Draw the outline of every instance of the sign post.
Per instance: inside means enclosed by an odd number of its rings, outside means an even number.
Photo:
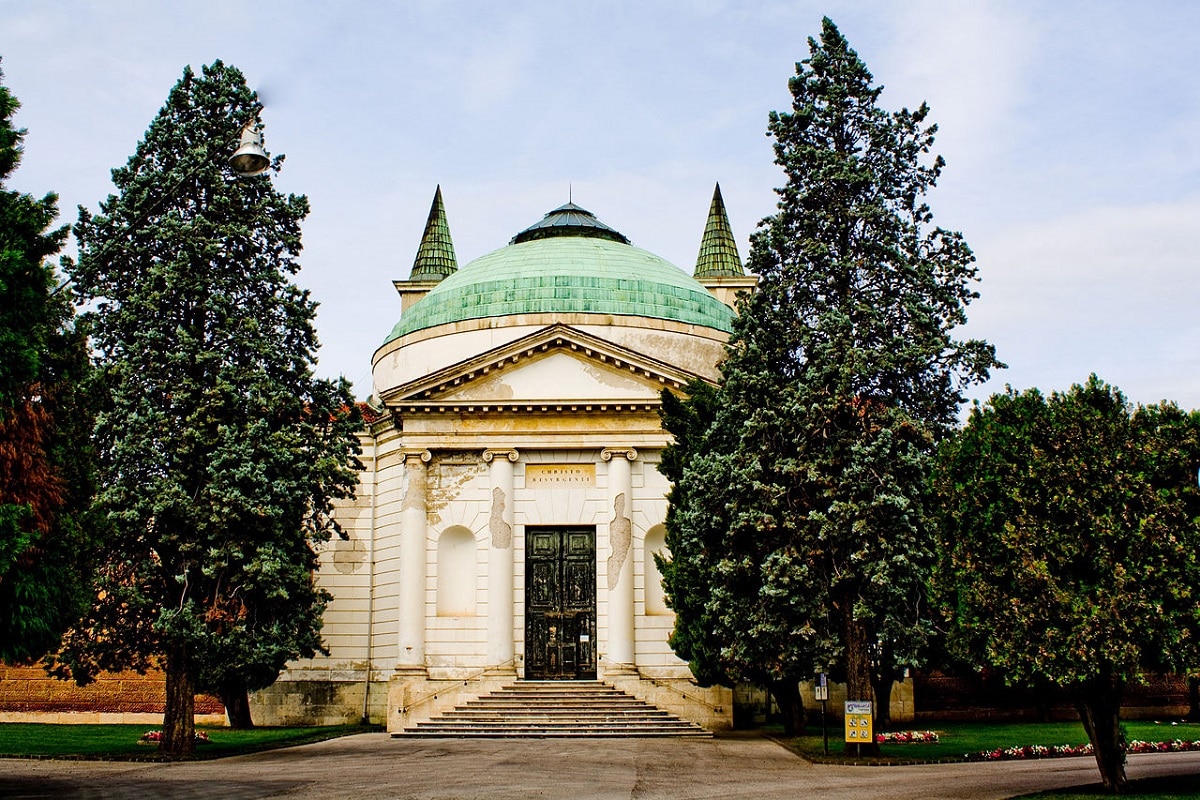
[[[858,752],[861,756],[861,744],[873,742],[872,702],[868,701],[846,701],[844,717],[845,721],[845,742],[858,745]]]
[[[821,722],[823,742],[823,751],[826,756],[829,752],[828,745],[828,733],[826,723],[826,706],[828,698],[828,690],[827,677],[825,673],[820,673],[814,683],[814,689],[815,699],[821,702]]]

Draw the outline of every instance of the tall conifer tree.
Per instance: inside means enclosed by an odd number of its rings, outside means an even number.
[[[88,367],[84,339],[75,329],[69,293],[57,289],[60,282],[49,259],[60,250],[69,228],[51,228],[57,215],[57,197],[51,193],[40,199],[2,187],[19,163],[25,131],[12,125],[19,104],[7,88],[0,84],[0,659],[11,662],[36,659],[55,647],[63,630],[77,619],[87,604],[93,547],[89,539],[96,528],[84,522],[92,489],[88,413],[81,387]]]
[[[306,198],[276,192],[268,175],[238,179],[226,165],[244,123],[258,122],[259,102],[239,71],[218,61],[197,74],[187,68],[126,166],[112,171],[116,189],[95,216],[81,209],[76,229],[81,257],[72,274],[78,291],[88,302],[103,398],[96,430],[103,479],[97,502],[116,526],[101,589],[89,619],[67,640],[60,666],[83,681],[99,669],[161,665],[167,673],[167,702],[162,749],[185,754],[193,749],[193,709],[198,680],[211,689],[227,678],[251,689],[272,681],[287,658],[312,655],[320,646],[321,614],[330,596],[314,584],[315,547],[331,536],[331,503],[353,491],[358,416],[347,384],[314,378],[316,303],[289,280],[297,271]]]
[[[965,321],[965,306],[975,297],[973,255],[961,235],[935,227],[924,197],[941,172],[943,160],[929,157],[936,127],[926,124],[927,106],[889,113],[878,105],[881,88],[831,20],[825,18],[820,41],[809,39],[810,55],[791,80],[792,112],[769,115],[776,159],[786,175],[777,210],[753,236],[748,267],[761,278],[757,291],[740,301],[718,395],[692,407],[692,417],[709,417],[703,435],[690,434],[666,463],[678,465],[666,540],[675,564],[663,565],[669,598],[680,615],[673,641],[679,653],[727,679],[763,680],[778,688],[785,711],[796,682],[829,665],[846,680],[849,700],[872,699],[872,671],[911,661],[929,626],[924,589],[933,554],[926,495],[929,456],[936,440],[953,425],[964,387],[985,378],[996,363],[992,346],[980,341],[956,341],[951,332]],[[667,405],[666,427],[673,433],[696,424]]]

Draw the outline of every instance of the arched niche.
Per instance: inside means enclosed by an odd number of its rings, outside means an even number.
[[[462,526],[453,526],[440,533],[437,546],[437,579],[436,592],[438,616],[475,616],[476,610],[477,544],[474,534]]]
[[[661,524],[651,527],[647,532],[644,539],[645,613],[649,616],[660,616],[672,614],[666,603],[662,583],[662,576],[654,557],[657,552],[669,556],[665,543],[665,527]]]

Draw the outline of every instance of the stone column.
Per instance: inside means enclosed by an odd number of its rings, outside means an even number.
[[[427,510],[427,471],[431,456],[430,451],[422,449],[405,449],[403,453],[405,472],[405,488],[400,517],[400,582],[398,603],[399,625],[397,672],[425,672],[426,590]]]
[[[483,452],[483,458],[490,466],[491,492],[491,505],[488,528],[489,534],[488,557],[488,666],[504,672],[514,671],[514,573],[513,514],[514,464],[520,456],[515,449],[488,449]]]
[[[632,493],[631,462],[638,456],[634,448],[608,448],[601,451],[601,459],[609,463],[608,478],[608,499],[612,512],[609,528],[610,553],[607,562],[608,618],[606,658],[608,662],[607,672],[635,671],[634,640],[634,617]]]

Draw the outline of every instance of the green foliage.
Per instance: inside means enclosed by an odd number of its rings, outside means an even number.
[[[1087,383],[1047,397],[1036,390],[998,394],[974,409],[962,434],[944,444],[936,482],[946,508],[938,581],[944,605],[954,624],[954,645],[959,654],[995,665],[1015,684],[1042,679],[1067,689],[1106,676],[1135,681],[1142,670],[1182,671],[1197,662],[1200,609],[1196,593],[1200,583],[1200,495],[1196,488],[1196,466],[1200,461],[1200,413],[1185,413],[1173,404],[1132,407],[1120,392],[1092,375]]]
[[[76,230],[81,258],[72,271],[78,293],[88,302],[102,403],[95,430],[103,477],[97,502],[115,528],[99,595],[88,619],[69,639],[59,661],[60,669],[86,682],[97,670],[165,665],[168,672],[168,714],[171,718],[173,680],[182,680],[187,697],[197,679],[206,688],[233,677],[254,689],[272,683],[286,659],[313,655],[320,647],[321,614],[330,596],[314,584],[315,548],[331,536],[333,500],[351,495],[355,474],[359,416],[347,384],[314,378],[316,302],[291,282],[301,245],[300,223],[309,210],[306,198],[276,192],[268,175],[239,180],[225,166],[245,122],[257,121],[259,102],[239,71],[218,61],[198,75],[188,68],[125,166],[112,171],[116,189],[96,217],[81,208]]]
[[[719,394],[710,384],[697,380],[688,384],[686,402],[667,390],[662,391],[662,421],[675,442],[664,450],[659,470],[672,484],[666,522],[666,545],[671,557],[656,554],[667,600],[676,613],[675,627],[669,642],[677,654],[689,662],[694,675],[701,684],[730,683],[739,676],[727,676],[721,657],[722,645],[731,638],[724,630],[719,607],[712,602],[712,578],[722,547],[727,518],[720,493],[708,490],[725,480],[724,463],[714,455],[716,432],[709,433],[718,410]],[[772,679],[763,661],[764,670],[755,672],[752,679],[764,685]]]
[[[56,646],[63,630],[81,616],[89,593],[94,529],[86,514],[92,490],[89,410],[80,389],[87,372],[85,338],[75,329],[69,294],[56,290],[59,280],[48,259],[60,250],[69,228],[50,229],[57,215],[57,197],[51,193],[39,200],[2,187],[19,163],[25,131],[12,125],[19,104],[6,87],[0,84],[0,506],[0,661],[34,660]]]
[[[1118,792],[1125,782],[1119,712],[1123,686],[1146,670],[1182,671],[1195,665],[1200,654],[1200,605],[1195,594],[1200,583],[1200,496],[1194,483],[1200,456],[1200,416],[1169,404],[1132,407],[1121,393],[1092,375],[1086,383],[1047,397],[1035,390],[994,395],[984,407],[976,406],[963,432],[943,446],[935,482],[945,509],[936,583],[943,607],[952,624],[952,646],[963,656],[998,667],[1011,683],[1049,682],[1071,691],[1093,744],[1105,787]]]
[[[951,338],[974,294],[973,255],[959,234],[928,226],[932,215],[922,199],[942,169],[941,158],[928,159],[935,127],[923,127],[927,110],[888,112],[876,105],[881,90],[832,22],[825,19],[820,42],[809,39],[811,54],[790,82],[793,112],[769,116],[777,162],[787,174],[776,214],[764,220],[752,240],[749,267],[761,277],[757,292],[742,297],[716,394],[697,390],[683,403],[664,402],[664,425],[677,439],[664,457],[664,473],[675,483],[667,525],[671,561],[662,565],[668,598],[678,615],[672,646],[710,679],[792,682],[830,664],[847,675],[852,698],[870,698],[869,662],[912,663],[929,628],[923,587],[933,557],[927,493],[928,458],[936,441],[952,425],[963,387],[985,378],[996,363],[991,345]]]

